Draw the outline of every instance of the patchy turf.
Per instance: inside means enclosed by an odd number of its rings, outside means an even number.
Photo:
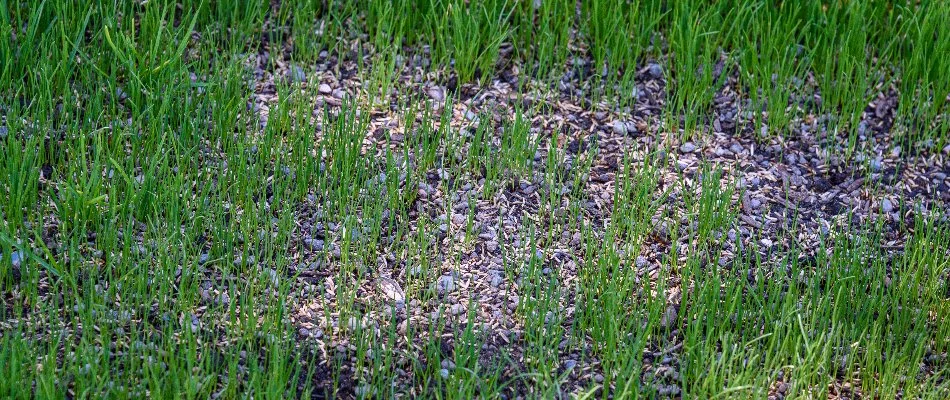
[[[342,2],[154,2],[83,6],[33,1],[6,5],[0,19],[0,103],[2,222],[0,229],[0,398],[244,398],[950,398],[950,267],[948,99],[947,4],[729,2],[419,0]]]

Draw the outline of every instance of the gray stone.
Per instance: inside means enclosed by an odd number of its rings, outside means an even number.
[[[690,153],[694,152],[697,148],[692,142],[684,142],[680,147],[680,151],[683,153]]]
[[[754,198],[750,200],[749,205],[751,209],[756,210],[760,208],[761,206],[761,201],[757,199]]]
[[[569,359],[565,361],[564,366],[565,370],[571,370],[577,365],[577,361],[576,361],[572,359]]]
[[[881,160],[877,159],[875,159],[871,161],[870,166],[872,171],[875,172],[880,172],[882,169],[882,164]]]
[[[635,260],[635,264],[637,268],[641,268],[645,267],[648,263],[648,261],[645,257],[641,256],[637,256]]]
[[[780,393],[784,394],[787,392],[788,388],[788,387],[787,383],[783,382],[782,383],[778,385],[777,390]]]
[[[674,385],[662,385],[657,392],[658,395],[663,396],[675,396],[679,394],[681,390],[678,386]]]
[[[450,293],[455,290],[455,286],[454,277],[451,275],[443,275],[438,279],[437,284],[438,293],[443,294]]]
[[[286,75],[287,80],[292,83],[298,83],[306,81],[306,74],[303,68],[299,66],[293,65],[287,70]]]
[[[614,133],[618,135],[625,135],[627,132],[626,124],[621,121],[617,120],[612,123],[612,128]]]
[[[315,239],[309,237],[304,239],[304,244],[307,249],[311,251],[322,251],[324,248],[324,241],[319,239]]]
[[[635,133],[639,131],[638,127],[634,121],[626,121],[625,126],[627,133]]]
[[[570,243],[570,245],[575,246],[576,246],[580,245],[583,239],[583,235],[579,232],[575,232],[572,236]]]
[[[881,207],[882,211],[886,213],[890,213],[894,211],[894,206],[892,202],[888,199],[883,199]]]
[[[448,359],[443,359],[440,364],[441,367],[448,370],[454,370],[456,366],[455,365],[453,361]]]
[[[13,267],[15,268],[19,268],[21,264],[23,257],[22,252],[18,251],[13,251],[11,254],[11,262]]]
[[[428,96],[437,102],[442,102],[445,98],[444,90],[439,86],[428,88],[427,92]]]
[[[388,299],[396,303],[400,303],[405,301],[405,294],[399,283],[392,279],[384,277],[380,277],[377,281],[377,286],[381,293]]]
[[[503,278],[499,275],[494,275],[491,279],[491,286],[496,288],[500,286],[503,282]]]

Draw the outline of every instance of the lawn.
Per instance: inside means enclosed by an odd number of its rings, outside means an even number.
[[[950,391],[950,1],[717,0],[149,0],[95,1],[0,0],[0,399],[126,398],[589,399],[948,399]]]

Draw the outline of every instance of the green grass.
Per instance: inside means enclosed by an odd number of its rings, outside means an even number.
[[[607,197],[589,190],[613,142],[598,143],[595,130],[579,132],[584,149],[571,152],[569,124],[543,127],[539,120],[556,114],[558,80],[570,71],[581,77],[579,89],[603,110],[628,115],[638,101],[629,94],[647,78],[637,72],[656,62],[663,68],[655,116],[664,121],[662,136],[702,141],[707,136],[717,94],[726,88],[750,100],[738,110],[752,112],[746,126],[760,142],[794,140],[805,116],[821,115],[821,145],[852,162],[871,147],[859,129],[870,101],[897,91],[889,134],[913,156],[938,158],[949,138],[950,2],[603,1],[425,0],[377,1],[227,1],[71,2],[0,1],[0,397],[5,398],[490,398],[575,396],[581,398],[765,398],[781,379],[789,384],[786,398],[825,398],[829,384],[847,382],[872,398],[950,398],[950,280],[950,229],[940,213],[903,219],[899,230],[906,243],[896,252],[880,220],[851,221],[821,236],[821,248],[803,248],[794,238],[815,232],[783,231],[787,246],[752,245],[733,254],[728,232],[739,230],[740,177],[711,163],[669,181],[668,142],[622,142]],[[497,234],[500,311],[515,324],[500,330],[483,324],[483,298],[454,298],[438,283],[483,250],[488,232]],[[356,81],[338,108],[316,95],[323,72]],[[487,99],[482,109],[468,110],[474,92],[504,85],[515,105],[497,114]],[[383,278],[399,280],[404,299],[378,303],[373,286]],[[523,219],[484,221],[485,210],[523,206]],[[442,85],[445,99],[432,99],[413,86],[413,75]],[[259,108],[257,83],[272,90],[275,100]],[[563,249],[563,231],[580,235],[573,249]],[[502,72],[518,77],[519,85],[495,82]],[[658,361],[675,355],[674,369],[657,370]],[[657,220],[669,223],[668,237],[657,234]],[[285,79],[295,65],[307,79]],[[421,309],[423,318],[405,318],[408,308]],[[605,203],[595,218],[589,204]]]

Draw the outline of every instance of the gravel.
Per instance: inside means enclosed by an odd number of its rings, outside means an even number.
[[[635,258],[635,264],[637,268],[644,268],[648,263],[647,257],[639,256]]]
[[[309,237],[304,239],[304,244],[307,249],[311,251],[322,251],[324,248],[324,241],[319,239],[315,239]]]
[[[434,288],[443,298],[433,303],[407,298],[399,333],[406,333],[405,322],[419,315],[425,322],[433,306],[450,315],[464,315],[469,301],[477,301],[472,318],[503,337],[514,336],[522,327],[511,315],[518,305],[518,271],[507,277],[499,269],[535,256],[544,261],[542,272],[567,280],[575,279],[582,264],[571,266],[558,256],[558,250],[581,257],[585,237],[574,228],[556,226],[555,240],[536,255],[516,237],[527,219],[539,215],[537,198],[566,189],[563,193],[579,189],[588,195],[582,201],[585,222],[599,224],[611,216],[611,191],[619,187],[621,155],[629,150],[634,163],[643,161],[643,152],[657,151],[662,185],[694,185],[699,177],[694,172],[706,163],[729,171],[722,180],[728,184],[731,175],[742,181],[730,207],[737,206],[741,214],[735,224],[718,233],[730,253],[728,257],[711,255],[708,267],[734,268],[747,248],[775,251],[788,244],[775,230],[789,219],[781,214],[798,207],[801,212],[802,231],[817,235],[835,228],[833,217],[842,209],[895,212],[905,199],[899,188],[886,194],[887,198],[856,195],[854,183],[862,171],[854,171],[832,149],[829,160],[815,150],[813,139],[824,133],[819,122],[801,123],[811,134],[778,141],[761,137],[748,123],[753,114],[742,115],[742,94],[723,92],[709,124],[719,123],[713,134],[671,147],[680,153],[670,158],[653,133],[667,133],[652,113],[662,107],[664,66],[654,62],[641,69],[635,96],[640,100],[629,108],[607,108],[592,104],[580,106],[571,102],[589,88],[572,76],[560,83],[571,92],[554,102],[554,115],[532,115],[533,133],[546,136],[563,125],[563,146],[578,155],[594,142],[599,152],[591,161],[590,181],[581,181],[581,188],[560,184],[550,191],[535,178],[540,168],[506,182],[493,198],[482,195],[478,174],[457,176],[443,169],[427,170],[416,190],[419,195],[408,218],[434,218],[431,247],[436,254],[458,254],[455,259],[442,259],[425,272],[411,259],[382,261],[378,273],[408,282],[435,278]],[[641,251],[623,257],[622,263],[634,263],[640,280],[663,272],[662,254],[688,235],[669,233],[689,231],[690,221],[657,220]],[[494,87],[466,92],[451,114],[453,125],[465,129],[480,118],[492,118],[493,107],[506,107],[506,92]],[[880,121],[862,122],[860,128],[869,138],[865,164],[878,173],[897,164],[893,159],[912,152],[895,150],[892,140],[880,140]],[[319,85],[318,92],[341,97],[346,93],[333,87],[357,88],[356,82],[330,76],[311,77],[313,81],[332,83]],[[439,233],[468,223],[470,204],[476,210],[472,216],[478,239],[474,244]],[[681,288],[668,287],[669,304],[661,316],[660,325],[674,333],[678,323],[679,300],[669,293]],[[442,86],[420,81],[417,91],[438,103],[455,96]],[[591,378],[598,368],[569,358],[561,364],[565,370],[575,370],[580,380]],[[684,196],[681,192],[661,200],[664,212],[675,213]],[[379,287],[367,301],[393,302],[395,290]],[[679,386],[654,383],[655,389],[673,397],[681,393]],[[389,115],[371,120],[370,133],[387,126]],[[567,156],[565,169],[576,168],[582,156]],[[312,251],[322,240],[309,238],[299,242]],[[675,370],[677,355],[663,357],[663,363]],[[319,269],[332,273],[337,263],[331,260]],[[453,369],[443,366],[438,373],[446,379]],[[942,167],[930,168],[927,175],[942,181],[934,172]],[[908,176],[920,175],[920,168],[908,170]],[[328,339],[337,339],[331,329],[325,327]],[[451,270],[462,274],[428,275]],[[811,237],[803,247],[817,247]],[[312,338],[316,328],[304,323]],[[545,152],[538,151],[536,160],[544,160]],[[456,193],[445,193],[447,187],[459,188]],[[565,299],[566,308],[573,308],[572,300]],[[907,184],[906,175],[895,178]],[[304,253],[302,263],[312,262]],[[569,321],[569,314],[556,314]],[[942,150],[950,155],[950,144]],[[680,323],[690,323],[686,315]],[[455,280],[464,278],[465,286]]]

